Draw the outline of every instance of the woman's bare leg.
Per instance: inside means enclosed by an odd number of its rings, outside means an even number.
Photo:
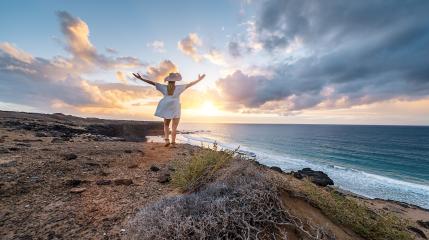
[[[172,119],[164,119],[164,139],[166,144],[164,145],[167,146],[170,144],[169,139],[169,127],[171,120]]]
[[[172,121],[172,144],[175,144],[176,136],[177,129],[180,119],[181,118],[174,118]]]

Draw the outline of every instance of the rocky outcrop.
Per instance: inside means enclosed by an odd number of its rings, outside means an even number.
[[[325,173],[321,171],[315,171],[310,168],[304,168],[301,170],[296,171],[298,172],[292,172],[293,176],[299,179],[307,178],[316,185],[324,187],[328,185],[334,185],[334,183],[332,179]]]

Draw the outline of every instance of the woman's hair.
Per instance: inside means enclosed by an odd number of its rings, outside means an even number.
[[[167,90],[168,95],[171,96],[174,94],[175,86],[175,81],[168,81]]]

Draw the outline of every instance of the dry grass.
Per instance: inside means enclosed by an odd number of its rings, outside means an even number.
[[[358,234],[366,239],[377,240],[403,240],[414,239],[406,229],[407,222],[391,214],[380,214],[372,211],[364,205],[360,204],[354,200],[346,197],[334,191],[326,191],[321,189],[308,181],[304,181],[301,193],[305,194],[309,201],[322,210],[323,213],[329,217],[333,221],[348,227]]]
[[[320,229],[315,228],[309,229],[300,220],[293,216],[282,207],[277,189],[261,173],[246,171],[239,173],[235,172],[223,181],[216,181],[207,185],[192,193],[164,199],[141,210],[130,224],[127,237],[129,239],[254,239],[332,239]]]
[[[217,146],[215,143],[212,148],[203,148],[199,150],[196,154],[189,159],[183,159],[175,162],[175,167],[176,171],[172,175],[172,184],[183,191],[193,191],[197,189],[201,186],[213,179],[214,173],[225,166],[233,160],[235,152],[226,150],[217,151]]]

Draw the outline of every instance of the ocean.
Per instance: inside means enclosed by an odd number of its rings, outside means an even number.
[[[187,131],[191,133],[178,135],[178,142],[200,145],[211,145],[215,140],[221,148],[233,149],[238,148],[250,156],[253,156],[262,163],[269,166],[277,166],[286,171],[297,170],[307,167],[325,172],[333,179],[336,186],[348,191],[371,198],[390,199],[414,204],[429,209],[429,127],[411,126],[376,126],[354,125],[293,125],[263,124],[196,124],[184,123],[179,126],[180,131]]]

